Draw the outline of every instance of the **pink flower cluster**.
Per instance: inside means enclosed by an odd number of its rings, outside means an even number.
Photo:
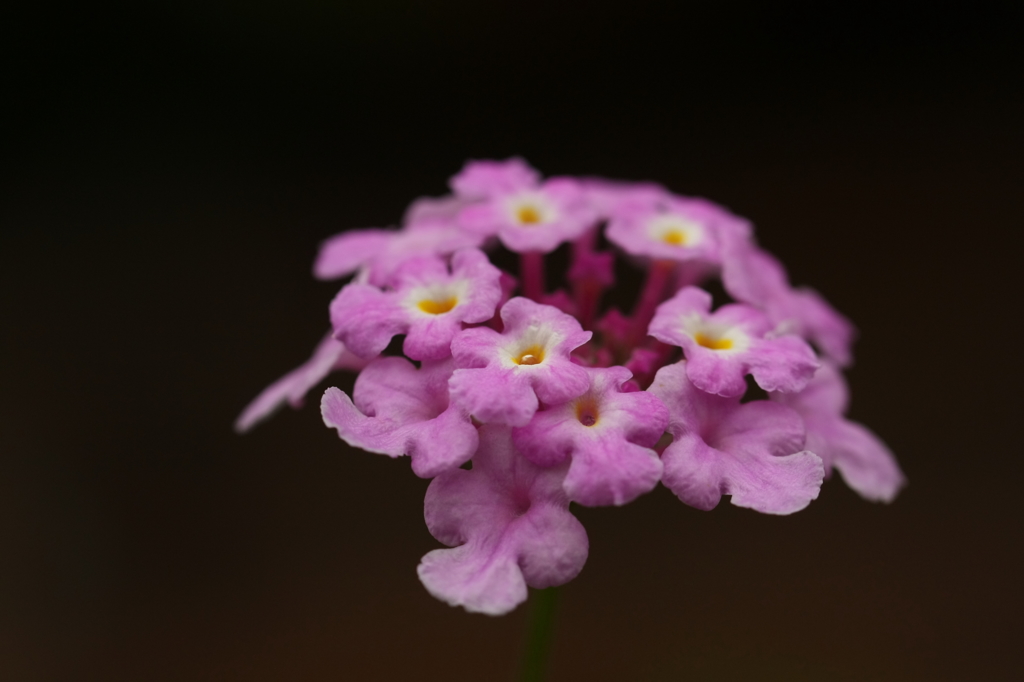
[[[790,514],[808,506],[834,468],[857,493],[870,500],[891,502],[905,481],[890,451],[867,428],[846,419],[847,389],[840,369],[850,363],[854,327],[813,290],[791,287],[781,263],[756,245],[749,222],[706,200],[678,196],[657,185],[559,177],[546,180],[520,159],[469,162],[451,181],[452,196],[415,201],[399,229],[348,231],[323,243],[314,272],[323,279],[353,276],[329,306],[332,329],[308,362],[266,389],[243,413],[235,426],[243,432],[287,400],[294,405],[332,370],[359,371],[351,396],[329,387],[321,399],[322,418],[349,445],[393,457],[408,455],[415,475],[432,479],[425,499],[425,520],[432,535],[446,546],[424,555],[417,573],[431,595],[470,611],[502,615],[526,600],[527,588],[561,585],[580,573],[588,553],[588,538],[569,505],[624,505],[662,483],[687,505],[709,511],[727,494],[735,505],[770,514]],[[602,309],[604,294],[615,285],[614,262],[619,255],[646,269],[645,282],[633,310]],[[494,266],[488,256],[503,248],[518,255],[518,278]],[[567,273],[549,273],[544,256],[564,246],[571,261]],[[732,300],[714,309],[711,295],[698,286],[717,277]],[[756,383],[768,398],[747,400]]]

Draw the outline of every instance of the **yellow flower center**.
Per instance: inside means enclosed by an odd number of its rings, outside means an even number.
[[[418,307],[425,313],[436,315],[445,313],[450,311],[457,305],[458,301],[456,297],[451,297],[442,300],[424,299],[418,303]]]
[[[585,396],[576,402],[576,416],[579,422],[585,426],[591,427],[597,424],[599,419],[599,413],[597,401],[592,396]]]
[[[700,346],[714,350],[725,350],[733,348],[733,340],[726,338],[717,338],[706,335],[703,333],[699,332],[694,335],[694,339]]]
[[[544,361],[544,348],[535,345],[528,348],[521,352],[517,357],[513,358],[514,362],[519,365],[537,365]]]
[[[681,246],[686,244],[686,235],[682,230],[676,229],[671,229],[662,236],[662,241],[670,245]]]
[[[541,214],[535,207],[527,205],[528,206],[521,206],[517,212],[517,217],[520,223],[525,224],[536,224],[541,222]]]

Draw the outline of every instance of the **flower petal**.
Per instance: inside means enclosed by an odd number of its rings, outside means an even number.
[[[429,530],[438,540],[454,548],[429,551],[417,569],[421,581],[433,596],[470,611],[498,615],[508,612],[527,599],[527,585],[540,588],[566,583],[579,573],[586,559],[589,544],[583,527],[568,511],[568,501],[560,487],[565,467],[541,470],[515,451],[508,426],[481,426],[479,447],[471,470],[455,469],[436,477],[428,489],[423,512]]]

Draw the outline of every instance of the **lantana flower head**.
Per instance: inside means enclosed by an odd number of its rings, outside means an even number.
[[[711,510],[726,496],[734,505],[769,514],[792,514],[810,505],[833,468],[865,499],[890,502],[906,481],[890,451],[869,429],[846,418],[847,390],[840,368],[852,362],[853,325],[812,289],[791,286],[781,262],[755,244],[751,223],[708,200],[678,196],[658,184],[564,177],[545,179],[522,159],[470,162],[450,182],[453,195],[413,201],[398,230],[355,230],[325,241],[313,269],[323,279],[350,277],[329,306],[332,329],[308,361],[267,388],[244,410],[235,427],[244,432],[285,401],[295,406],[331,371],[358,372],[351,395],[329,387],[321,399],[322,420],[351,446],[392,457],[409,456],[413,473],[430,480],[424,514],[430,533],[445,546],[425,555],[417,572],[428,592],[452,605],[496,616],[526,600],[528,589],[561,585],[580,573],[588,555],[588,536],[568,505],[615,506],[634,503],[661,484],[694,509]],[[633,308],[614,309],[604,298],[630,266],[644,280]],[[559,273],[544,255],[565,244],[569,267]],[[705,285],[718,278],[729,298],[715,308]],[[494,265],[518,258],[518,277]],[[768,394],[752,397],[748,379]]]

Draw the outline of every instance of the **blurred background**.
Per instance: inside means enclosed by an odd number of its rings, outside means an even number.
[[[723,505],[708,514],[685,507],[663,488],[622,509],[578,509],[592,541],[590,560],[579,578],[563,588],[551,663],[553,680],[1021,680],[1022,555],[1019,235],[1024,221],[1023,14],[1019,3],[960,4],[688,2],[559,3],[231,1],[8,5],[0,15],[0,680],[514,680],[529,608],[498,619],[463,613],[430,598],[414,574],[420,556],[437,545],[422,523],[423,482],[401,461],[350,450],[319,420],[316,392],[302,411],[284,411],[243,437],[232,433],[233,418],[262,387],[305,359],[328,325],[326,306],[339,286],[311,279],[317,243],[342,229],[395,224],[413,197],[439,194],[466,159],[522,155],[544,172],[658,180],[680,193],[710,197],[756,222],[760,242],[786,262],[795,283],[813,285],[860,326],[851,417],[870,425],[895,451],[911,483],[891,506],[866,503],[834,478],[806,511],[782,519]],[[322,385],[351,386],[351,377],[336,375]]]

